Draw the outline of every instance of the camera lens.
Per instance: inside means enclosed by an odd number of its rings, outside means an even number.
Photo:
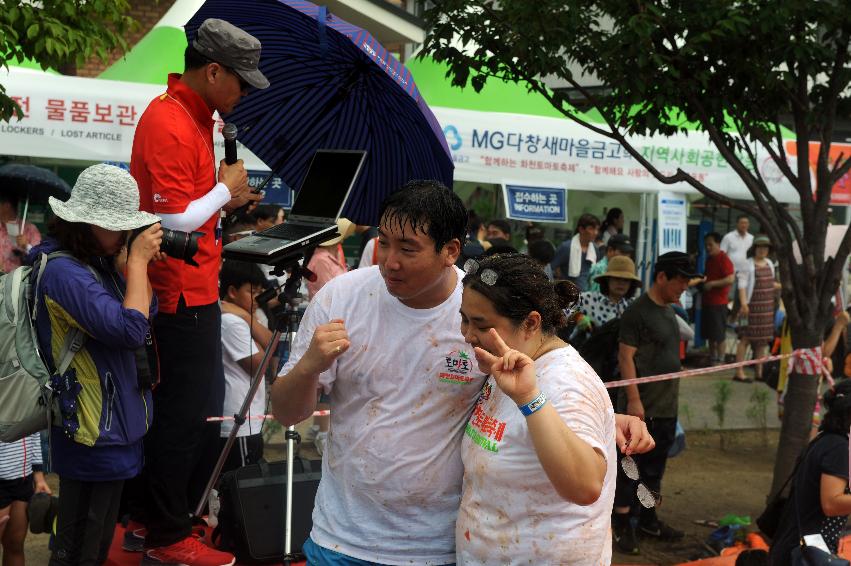
[[[197,262],[194,261],[194,257],[198,250],[198,244],[200,237],[205,235],[201,232],[194,231],[190,233],[163,228],[163,236],[160,251],[171,257],[182,260],[189,265],[198,266]]]

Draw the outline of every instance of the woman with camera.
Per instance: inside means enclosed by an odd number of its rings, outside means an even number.
[[[802,538],[809,535],[820,535],[830,552],[836,554],[840,535],[851,512],[851,495],[848,491],[849,481],[849,443],[848,436],[851,425],[851,380],[847,379],[838,383],[824,394],[823,400],[827,410],[820,428],[820,433],[809,445],[796,468],[792,480],[792,487],[771,546],[770,563],[774,566],[782,566],[804,563],[798,561],[799,545]]]
[[[59,354],[66,336],[79,329],[85,339],[64,374],[51,377],[51,387],[59,400],[50,433],[53,468],[60,476],[60,498],[56,534],[50,566],[104,563],[113,535],[123,483],[141,472],[143,457],[142,439],[150,425],[151,397],[148,384],[142,383],[137,366],[137,353],[150,339],[149,319],[155,312],[155,301],[147,275],[148,263],[158,258],[162,234],[157,216],[139,211],[138,187],[128,172],[114,166],[99,164],[82,171],[66,203],[50,197],[49,204],[56,217],[50,227],[49,238],[31,251],[29,260],[43,267],[35,290],[37,340],[48,367],[55,368],[60,365]],[[132,241],[119,270],[116,262],[124,250],[129,232],[146,226]],[[45,260],[45,254],[64,252]]]

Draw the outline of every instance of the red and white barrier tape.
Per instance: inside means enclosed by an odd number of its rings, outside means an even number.
[[[604,383],[607,388],[612,388],[630,385],[656,382],[708,374],[746,366],[774,361],[792,357],[795,358],[787,365],[787,374],[796,371],[810,375],[823,375],[832,386],[833,380],[825,364],[819,362],[821,355],[821,347],[813,349],[799,349],[787,354],[768,356],[757,359],[683,371],[638,378],[626,379]]]
[[[224,417],[208,417],[205,422],[220,422],[233,421],[235,416],[230,416]],[[258,419],[262,420],[269,419],[274,419],[274,416],[270,414],[263,415],[254,415],[246,417],[246,419]],[[318,410],[313,412],[312,416],[316,417],[319,416],[326,416],[330,415],[330,410]]]
[[[605,383],[606,388],[612,388],[638,384],[657,382],[709,374],[736,368],[790,358],[794,358],[787,366],[787,374],[796,371],[809,375],[823,375],[832,387],[834,381],[825,364],[818,361],[821,357],[821,347],[812,349],[799,349],[787,354],[767,356],[756,359],[676,372],[645,377],[619,380]],[[234,421],[234,416],[221,417],[208,417],[205,422],[217,422]],[[247,416],[246,419],[274,419],[273,414]],[[318,410],[313,412],[312,416],[330,416],[330,410]]]

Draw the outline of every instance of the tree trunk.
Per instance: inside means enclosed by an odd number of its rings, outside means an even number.
[[[772,498],[777,491],[781,488],[793,471],[797,459],[809,441],[813,418],[813,414],[817,398],[818,382],[817,376],[792,373],[787,382],[780,438],[776,454],[773,479],[768,499]]]
[[[818,391],[819,376],[793,372],[788,376],[784,397],[783,414],[771,489],[768,496],[769,500],[781,488],[793,471],[797,459],[809,441]],[[802,301],[806,320],[789,320],[794,350],[821,347],[823,334],[816,317],[819,301],[814,297],[797,297]],[[794,359],[789,358],[787,363],[792,364]]]

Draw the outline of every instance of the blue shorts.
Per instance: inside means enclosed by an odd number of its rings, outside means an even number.
[[[306,557],[306,562],[307,566],[372,566],[377,564],[345,555],[318,545],[309,537],[303,545],[302,550]]]
[[[303,545],[302,550],[306,557],[307,566],[381,566],[376,563],[354,558],[318,545],[309,537]],[[456,566],[453,564],[445,566]]]

